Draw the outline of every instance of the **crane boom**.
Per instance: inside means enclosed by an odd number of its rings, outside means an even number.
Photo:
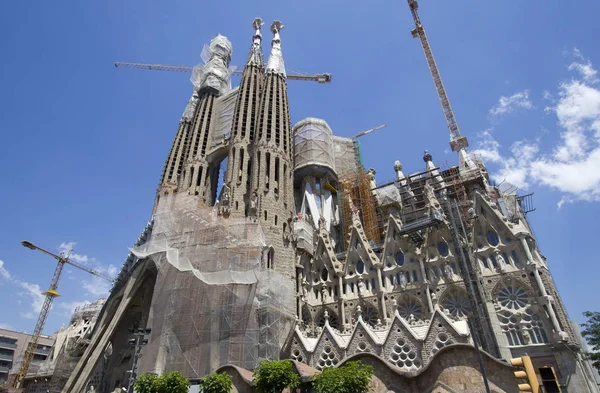
[[[378,126],[367,130],[362,131],[356,134],[351,138],[355,140],[358,138],[373,132],[383,128],[387,126],[386,124],[382,124]]]
[[[154,64],[138,63],[116,62],[113,64],[118,68],[127,68],[142,69],[163,71],[174,72],[191,73],[194,67],[181,65],[172,65]],[[319,83],[327,83],[331,82],[331,74],[325,73],[323,74],[308,75],[296,74],[288,74],[286,79],[292,80],[315,81]],[[243,71],[233,71],[233,75],[241,76]]]
[[[409,7],[415,23],[416,28],[411,31],[413,38],[419,38],[431,73],[444,114],[450,134],[450,145],[453,151],[459,151],[468,146],[468,142],[465,136],[461,136],[459,128],[451,106],[439,72],[430,46],[424,29],[422,25],[417,11],[418,5],[417,0],[408,0]]]
[[[57,260],[57,266],[48,290],[43,293],[45,299],[30,341],[27,346],[24,356],[23,362],[12,386],[16,388],[19,383],[27,374],[41,335],[49,314],[54,299],[60,295],[57,291],[60,278],[65,264],[69,264],[82,270],[111,282],[114,280],[106,275],[69,259],[71,251],[65,256],[64,254],[58,255],[37,246],[27,241],[21,241],[23,246],[33,250],[37,250]]]

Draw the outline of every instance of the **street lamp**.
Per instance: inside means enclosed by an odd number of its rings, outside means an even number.
[[[128,386],[126,392],[133,393],[133,384],[136,378],[137,364],[140,354],[142,347],[148,344],[148,339],[144,338],[145,335],[149,335],[151,332],[151,328],[133,328],[128,330],[133,337],[128,340],[130,348],[134,348],[134,353],[132,367],[128,372],[130,374]],[[125,391],[125,387],[121,389]]]

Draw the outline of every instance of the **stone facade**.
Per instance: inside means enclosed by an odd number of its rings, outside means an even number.
[[[140,370],[158,372],[179,369],[189,378],[197,378],[219,367],[233,375],[237,391],[253,391],[248,369],[256,366],[262,358],[291,358],[299,370],[315,372],[357,358],[375,366],[374,392],[473,392],[484,388],[473,344],[479,343],[493,392],[516,392],[516,384],[507,360],[528,353],[537,366],[554,365],[567,391],[598,393],[598,388],[588,384],[591,377],[580,365],[580,348],[549,271],[548,263],[539,250],[518,195],[491,186],[484,164],[461,149],[460,165],[440,170],[426,150],[423,171],[405,176],[399,161],[394,162],[395,181],[378,186],[374,170],[364,170],[357,139],[336,137],[324,120],[308,118],[291,127],[285,67],[281,50],[281,22],[272,23],[272,50],[265,66],[262,53],[261,19],[256,18],[251,48],[238,90],[228,91],[225,79],[232,45],[220,35],[211,42],[210,59],[199,73],[193,95],[181,121],[161,179],[150,235],[138,242],[119,277],[91,345],[71,377],[67,391],[79,392],[108,345],[119,349],[108,358],[117,369],[108,377],[105,391],[121,386],[131,362],[124,347],[127,327],[133,323],[153,328]],[[226,156],[228,165],[223,184],[219,184],[218,171]],[[310,376],[305,376],[303,390],[309,389]]]

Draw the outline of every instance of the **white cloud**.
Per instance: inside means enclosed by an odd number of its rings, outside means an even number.
[[[6,268],[4,268],[4,263],[1,259],[0,261],[0,278],[2,278],[6,280],[10,280],[11,279],[11,275],[10,274]]]
[[[24,290],[19,295],[30,298],[31,303],[30,306],[30,310],[21,313],[21,316],[25,318],[32,319],[36,318],[41,310],[45,300],[45,296],[41,293],[42,291],[39,285],[25,282],[17,282]]]
[[[72,252],[77,243],[75,242],[62,242],[59,246],[59,251],[66,254],[70,253],[69,259],[75,262],[84,264],[94,260],[93,258],[89,258],[87,255],[83,255],[76,253]]]
[[[532,102],[529,99],[529,90],[522,90],[524,91],[517,92],[510,97],[502,96],[500,98],[497,105],[490,109],[489,113],[494,116],[504,115],[512,112],[516,109],[521,108],[525,109],[529,109],[533,108]]]
[[[91,269],[109,277],[115,277],[118,273],[117,267],[113,265],[105,266],[97,262],[95,258],[75,253],[71,253],[69,259],[79,263],[84,264]],[[89,275],[90,279],[85,279],[81,281],[81,285],[87,294],[97,297],[108,295],[112,283],[94,275]],[[77,243],[72,241],[70,242],[64,242],[60,244],[59,251],[67,253],[75,247]]]
[[[572,71],[573,69],[579,72],[584,80],[589,82],[594,83],[598,82],[597,72],[592,66],[591,62],[588,62],[584,64],[575,62],[570,65],[568,69]]]
[[[497,181],[505,180],[520,187],[525,187],[531,183],[545,185],[561,192],[562,196],[558,204],[559,209],[564,203],[571,203],[579,200],[592,201],[600,201],[600,123],[600,90],[592,85],[596,82],[596,70],[592,68],[591,62],[582,63],[574,62],[567,69],[579,72],[578,77],[559,84],[557,98],[554,106],[547,108],[547,112],[555,114],[560,128],[559,140],[551,152],[539,154],[539,143],[522,140],[513,143],[510,148],[510,154],[502,154],[498,143],[489,131],[482,132],[476,153],[489,162],[499,165],[498,171],[491,176]],[[583,62],[585,60],[579,51],[575,49],[574,56]]]
[[[62,311],[62,315],[64,316],[71,317],[74,312],[76,308],[85,305],[90,304],[90,302],[86,301],[74,301],[70,302],[61,302],[57,304],[57,308]]]

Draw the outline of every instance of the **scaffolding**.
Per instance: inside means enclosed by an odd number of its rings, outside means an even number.
[[[212,208],[197,208],[193,196],[178,194],[162,198],[154,220],[152,238],[147,243],[133,249],[135,257],[151,259],[157,268],[157,277],[147,326],[152,328],[152,337],[140,362],[140,369],[144,371],[164,371],[179,370],[188,378],[200,378],[226,363],[252,370],[264,359],[279,359],[280,350],[295,319],[294,285],[290,279],[275,271],[263,269],[263,252],[266,246],[263,231],[258,223],[241,219],[221,219]]]

